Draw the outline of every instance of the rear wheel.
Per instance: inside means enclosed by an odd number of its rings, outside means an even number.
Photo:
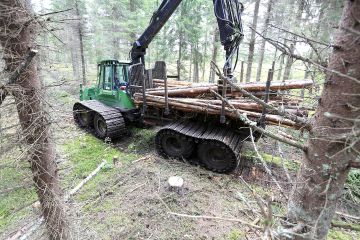
[[[96,136],[101,139],[105,139],[107,135],[107,126],[106,122],[103,117],[99,114],[96,114],[94,118],[94,131]]]
[[[221,142],[208,140],[205,140],[199,144],[198,151],[198,156],[202,165],[207,169],[216,172],[223,173],[227,173],[231,172],[235,170],[238,164],[238,160],[234,153],[228,146]]]
[[[160,132],[159,132],[156,137],[156,147],[158,152],[165,157],[176,158],[183,158],[181,157],[187,158],[191,156],[193,152],[194,148],[194,142],[190,139],[183,135],[170,130],[165,130]]]
[[[82,128],[88,127],[91,125],[91,121],[92,115],[90,111],[86,108],[82,106],[76,105],[75,105],[73,110],[74,118],[77,124]]]

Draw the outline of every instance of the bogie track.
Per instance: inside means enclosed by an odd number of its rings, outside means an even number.
[[[187,158],[191,156],[197,147],[196,152],[201,165],[207,169],[216,172],[223,173],[227,173],[231,172],[237,168],[240,162],[240,153],[244,137],[230,129],[223,127],[215,126],[206,126],[202,124],[194,122],[178,121],[168,125],[159,130],[155,139],[156,148],[158,153],[163,156],[173,158]],[[179,139],[178,142],[165,144],[163,139],[171,139],[169,138]],[[173,146],[177,146],[178,151],[172,151]]]
[[[76,122],[81,128],[85,128],[92,131],[97,138],[104,139],[108,138],[111,139],[116,139],[122,137],[127,131],[124,119],[121,113],[116,108],[109,107],[98,101],[94,100],[89,100],[76,103],[73,108],[74,118]]]

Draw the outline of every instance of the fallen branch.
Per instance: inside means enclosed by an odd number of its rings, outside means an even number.
[[[42,217],[30,225],[23,227],[19,230],[12,236],[7,239],[9,240],[25,240],[29,238],[42,224],[44,222],[44,218]],[[107,161],[103,161],[100,165],[83,180],[79,183],[76,187],[69,191],[69,193],[64,197],[65,201],[68,201],[70,197],[77,193],[86,183],[90,180],[103,168]],[[38,201],[33,204],[39,204],[39,201]]]
[[[212,216],[193,215],[184,214],[171,212],[169,212],[167,213],[170,215],[174,215],[174,216],[190,218],[195,219],[204,219],[215,220],[228,221],[242,223],[240,224],[246,225],[250,227],[254,228],[258,230],[262,230],[263,228],[259,226],[247,222],[239,219],[233,218],[216,217]]]
[[[355,224],[347,223],[345,222],[333,221],[331,224],[332,227],[334,227],[346,229],[355,231],[359,231],[360,233],[360,226]]]
[[[214,91],[212,93],[217,97],[223,101],[234,110],[237,115],[238,118],[250,127],[255,131],[257,131],[264,135],[289,145],[300,149],[306,152],[307,151],[307,147],[295,141],[289,139],[285,139],[285,138],[275,134],[267,131],[262,128],[258,127],[256,122],[254,122],[248,119],[246,115],[240,113],[235,107],[230,104],[228,100],[224,98],[220,95]]]
[[[98,172],[102,169],[107,162],[104,159],[103,162],[92,172],[83,180],[74,188],[64,197],[65,201],[69,201],[68,200],[71,196],[75,194],[90,180],[95,176],[96,176]]]
[[[337,210],[336,214],[342,217],[343,217],[354,220],[360,221],[360,217],[355,216],[351,215],[341,212],[338,212]]]

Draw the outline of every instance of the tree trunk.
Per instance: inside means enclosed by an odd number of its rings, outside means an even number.
[[[217,26],[214,31],[213,40],[213,46],[212,57],[212,61],[216,63],[218,52],[219,33],[219,30]],[[210,72],[209,82],[212,83],[214,83],[215,79],[215,71],[211,69]]]
[[[193,53],[193,43],[191,43],[190,46],[190,59],[189,74],[189,81],[192,82],[192,69]]]
[[[194,68],[193,73],[194,71],[193,75],[194,73],[193,80],[196,83],[200,82],[199,81],[199,53],[200,55],[198,48],[198,42],[195,43],[194,54]]]
[[[290,79],[291,69],[294,62],[294,60],[292,56],[287,56],[287,57],[284,74],[283,79],[284,80],[286,80]],[[299,5],[298,10],[296,16],[296,20],[294,23],[301,26],[302,22],[302,14],[304,10],[305,5],[305,1],[298,1]],[[294,54],[296,48],[296,44],[297,38],[294,34],[292,38],[293,40],[290,45],[290,53],[293,54]]]
[[[79,65],[79,54],[78,47],[79,49],[77,42],[78,44],[78,40],[76,37],[78,34],[77,28],[76,24],[73,24],[71,31],[70,31],[66,34],[67,36],[68,44],[71,55],[71,61],[73,73],[73,77],[76,81],[76,82],[80,80],[81,77]]]
[[[354,79],[360,79],[360,53],[358,43],[358,37],[344,29],[353,29],[360,32],[360,27],[356,19],[360,19],[360,0],[346,0],[343,15],[339,25],[339,29],[336,35],[335,45],[340,47],[335,48],[330,59],[329,69],[351,76],[352,79],[333,73],[328,72],[322,95],[314,119],[313,127],[308,140],[308,150],[305,154],[288,205],[288,218],[293,222],[304,222],[308,224],[307,237],[313,239],[325,239],[330,227],[331,221],[334,215],[337,203],[341,197],[351,162],[355,160],[360,149],[356,133],[359,129],[357,123],[359,119],[360,111],[358,107],[360,103],[359,97],[360,83]]]
[[[283,66],[285,62],[285,55],[283,52],[280,57],[280,62],[279,69],[277,77],[277,79],[279,82],[282,78],[283,68]],[[287,42],[286,38],[286,35],[285,34],[284,44],[285,46]]]
[[[132,14],[135,14],[136,10],[136,0],[129,0],[129,9]],[[135,29],[134,27],[132,30],[131,28],[130,31],[130,41],[135,41],[136,37],[136,34],[134,30],[133,29]]]
[[[183,33],[180,29],[179,36],[179,48],[177,64],[177,70],[178,80],[181,81],[181,69],[182,53],[183,37]]]
[[[206,41],[205,39],[204,48],[202,60],[202,81],[205,81],[205,66],[207,54],[207,50],[208,42],[207,43],[208,36],[208,32],[206,29],[205,37]]]
[[[80,52],[81,61],[82,77],[82,81],[83,85],[85,85],[87,84],[86,75],[86,66],[84,53],[83,34],[82,23],[82,19],[79,8],[78,4],[78,0],[75,0],[75,5],[77,18],[80,19],[77,25],[77,30],[79,42]]]
[[[259,60],[257,72],[256,81],[260,81],[261,79],[262,68],[264,57],[266,42],[265,38],[263,38],[261,44],[261,46],[259,56]],[[263,34],[266,38],[269,22],[270,22],[272,6],[273,6],[274,0],[269,0],[266,14],[264,26]]]
[[[246,81],[246,82],[250,82],[251,76],[252,67],[254,55],[255,45],[255,38],[256,36],[254,31],[251,32],[251,37],[249,45],[249,51],[247,64]],[[252,27],[255,31],[257,29],[258,14],[259,12],[260,0],[257,0],[255,4],[254,14],[253,19]]]
[[[50,239],[69,239],[69,230],[64,211],[55,158],[55,149],[52,141],[49,127],[50,123],[45,112],[43,101],[44,97],[42,91],[37,69],[37,61],[34,59],[29,66],[19,78],[17,82],[19,89],[14,95],[23,135],[26,142],[30,147],[27,154],[30,165],[37,194],[42,207],[42,214],[45,220]],[[28,49],[36,46],[35,39],[35,29],[34,22],[29,22],[28,17],[33,15],[30,3],[30,1],[23,1],[1,0],[3,13],[0,16],[0,32],[5,33],[0,35],[0,43],[4,50],[4,56],[13,56],[12,58],[4,57],[6,72],[13,72],[19,63],[26,55]]]

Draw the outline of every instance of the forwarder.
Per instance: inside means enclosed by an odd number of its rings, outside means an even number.
[[[131,62],[120,62],[116,60],[106,60],[98,64],[98,76],[97,85],[90,87],[81,87],[80,94],[80,102],[74,103],[74,119],[80,127],[89,129],[100,139],[113,139],[122,138],[130,125],[147,122],[152,122],[163,126],[158,132],[155,139],[157,152],[167,158],[190,158],[196,155],[200,164],[211,171],[225,173],[233,171],[239,164],[239,158],[243,141],[249,137],[249,127],[241,121],[226,119],[220,111],[218,115],[209,115],[201,113],[187,112],[186,109],[177,110],[144,104],[136,105],[134,101],[134,93],[143,93],[152,87],[151,78],[164,79],[166,89],[166,71],[163,62],[157,62],[154,69],[149,71],[144,69],[146,49],[182,1],[178,0],[164,0],[153,16],[149,25],[141,36],[135,41],[130,52]],[[243,38],[243,30],[241,16],[244,6],[236,0],[213,0],[214,12],[219,26],[221,42],[226,53],[226,62],[223,69],[224,76],[232,77],[233,68],[232,61],[233,57],[237,58],[239,45]],[[220,94],[222,89],[217,89]]]

